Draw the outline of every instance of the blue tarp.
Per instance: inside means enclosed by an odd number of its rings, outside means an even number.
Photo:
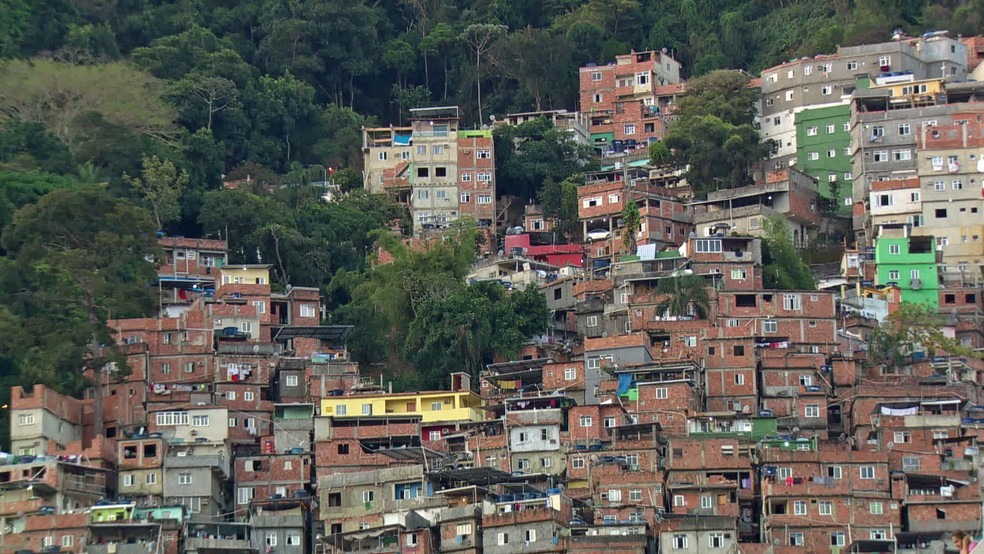
[[[617,395],[622,395],[626,393],[629,389],[633,383],[633,375],[628,373],[624,373],[618,375],[618,384]]]
[[[412,135],[405,135],[397,134],[394,138],[394,145],[401,146],[410,145],[412,139]]]

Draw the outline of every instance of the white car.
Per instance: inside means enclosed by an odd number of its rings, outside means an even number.
[[[587,233],[587,238],[591,241],[606,240],[610,238],[611,232],[607,230],[601,229],[596,230],[592,230]]]

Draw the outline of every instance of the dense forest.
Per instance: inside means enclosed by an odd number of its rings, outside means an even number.
[[[117,360],[105,322],[111,318],[152,314],[154,232],[228,238],[233,261],[271,262],[277,283],[322,287],[335,323],[356,323],[351,350],[360,363],[418,370],[403,373],[407,386],[439,386],[453,361],[474,370],[496,353],[507,354],[546,324],[546,309],[539,294],[504,295],[497,287],[464,286],[463,279],[477,236],[463,226],[453,240],[427,251],[403,250],[387,230],[406,221],[397,204],[361,193],[361,126],[399,123],[414,106],[459,105],[468,127],[482,125],[491,113],[576,107],[577,66],[603,64],[632,49],[662,49],[681,61],[688,78],[729,67],[752,72],[798,55],[828,52],[841,45],[885,40],[897,25],[912,33],[941,28],[972,35],[981,28],[984,1],[866,0],[345,0],[0,0],[0,225],[3,229],[0,281],[0,405],[12,384],[43,382],[75,394],[85,385],[79,370]],[[539,199],[556,215],[570,214],[575,175],[589,166],[584,154],[543,123],[534,123],[496,134],[499,193]],[[326,203],[309,183],[330,178],[348,193],[340,202]],[[380,241],[395,255],[396,263],[372,270],[367,258]],[[715,123],[726,134],[748,133],[748,120]],[[248,178],[248,184],[235,190],[222,189],[222,181]],[[733,161],[745,165],[757,152],[750,148]],[[712,169],[725,176],[732,166]]]

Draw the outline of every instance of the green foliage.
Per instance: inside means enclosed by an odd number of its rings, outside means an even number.
[[[868,362],[884,366],[887,371],[898,373],[909,362],[913,353],[919,351],[924,351],[930,356],[945,354],[980,359],[984,359],[984,354],[962,345],[955,339],[945,336],[942,329],[946,318],[925,305],[903,302],[880,326],[874,329],[868,339]]]
[[[565,133],[555,128],[545,117],[515,126],[499,126],[494,131],[496,164],[497,174],[501,189],[500,194],[516,196],[532,200],[548,179],[558,183],[577,173],[592,169],[595,162],[590,160],[590,149],[569,139]]]
[[[688,82],[688,93],[679,101],[675,112],[676,122],[670,128],[666,138],[667,145],[673,152],[672,158],[679,165],[688,167],[686,178],[699,196],[722,185],[730,188],[743,186],[751,182],[750,172],[753,164],[767,156],[773,149],[773,144],[761,142],[755,121],[758,98],[757,92],[748,86],[749,77],[736,71],[716,71]]]
[[[580,183],[583,183],[583,175],[575,174],[558,183],[548,178],[538,195],[545,217],[553,218],[555,222],[555,231],[571,240],[575,239],[579,230],[578,219],[578,196],[577,189]]]
[[[624,226],[622,231],[623,235],[623,242],[627,249],[629,254],[635,254],[637,249],[636,242],[636,233],[640,230],[641,220],[641,214],[638,206],[628,193],[626,195],[626,202],[621,214]]]
[[[33,203],[49,192],[60,189],[74,189],[79,187],[80,183],[73,178],[53,174],[34,171],[29,172],[0,169],[0,228],[5,228],[13,219],[14,214],[17,210]]]
[[[165,223],[174,222],[178,217],[180,212],[178,199],[182,191],[188,183],[188,173],[180,170],[169,160],[162,160],[155,156],[143,157],[143,166],[141,177],[131,177],[124,173],[123,178],[145,202],[149,204],[158,229],[163,229]]]
[[[710,301],[708,293],[708,285],[705,279],[699,275],[687,274],[682,274],[663,279],[658,282],[656,289],[656,294],[664,298],[657,304],[656,309],[657,314],[666,314],[673,317],[694,316],[701,318],[706,318],[710,309]]]
[[[809,268],[804,262],[794,244],[788,222],[783,216],[776,214],[763,219],[763,225],[764,235],[762,243],[763,269],[763,280],[765,288],[769,289],[792,290],[810,290],[815,289],[815,282]]]
[[[665,142],[661,141],[657,141],[649,145],[648,152],[649,162],[654,166],[661,167],[667,165],[671,159],[671,153]]]

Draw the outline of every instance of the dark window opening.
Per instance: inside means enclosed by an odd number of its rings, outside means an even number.
[[[137,456],[137,450],[136,446],[125,446],[124,449],[124,459],[135,459]]]
[[[143,454],[145,458],[152,458],[157,456],[157,444],[147,444],[149,445],[144,445]]]
[[[909,237],[909,254],[920,254],[931,253],[935,251],[935,247],[933,237],[927,236],[921,236],[917,237]],[[946,209],[941,210],[936,210],[937,213],[937,217],[946,217]],[[938,215],[940,211],[944,212],[942,216]]]
[[[945,294],[944,297],[944,302],[947,304],[954,304],[955,302],[955,294]]]
[[[339,507],[342,505],[341,500],[341,493],[330,493],[328,496],[328,503],[329,507]]]
[[[109,427],[105,429],[105,436],[108,438],[113,438],[117,436],[117,428],[113,427]]]
[[[558,288],[554,290],[554,299],[557,300],[561,299],[563,294],[563,290],[560,288]]]
[[[349,445],[347,444],[339,444],[337,448],[338,454],[342,454],[346,455],[349,454]]]
[[[425,167],[421,167],[417,168],[417,177],[421,178],[425,178],[429,177],[429,168]]]
[[[745,354],[745,350],[743,345],[737,345],[733,347],[733,352],[735,356],[744,356]]]
[[[740,294],[736,296],[736,307],[756,307],[757,304],[756,299],[756,295],[750,294]]]
[[[708,355],[712,355],[711,356],[715,355],[715,347],[708,347]]]
[[[966,303],[971,304],[975,304],[976,302],[976,294],[970,293],[971,294],[966,294],[965,299]]]
[[[674,448],[673,451],[673,458],[675,459],[679,459],[683,457],[683,449],[681,448]]]
[[[935,209],[935,217],[938,218],[946,218],[947,216],[947,209]]]
[[[446,177],[447,175],[447,168],[445,167],[438,167],[436,168],[435,169],[435,177]]]

